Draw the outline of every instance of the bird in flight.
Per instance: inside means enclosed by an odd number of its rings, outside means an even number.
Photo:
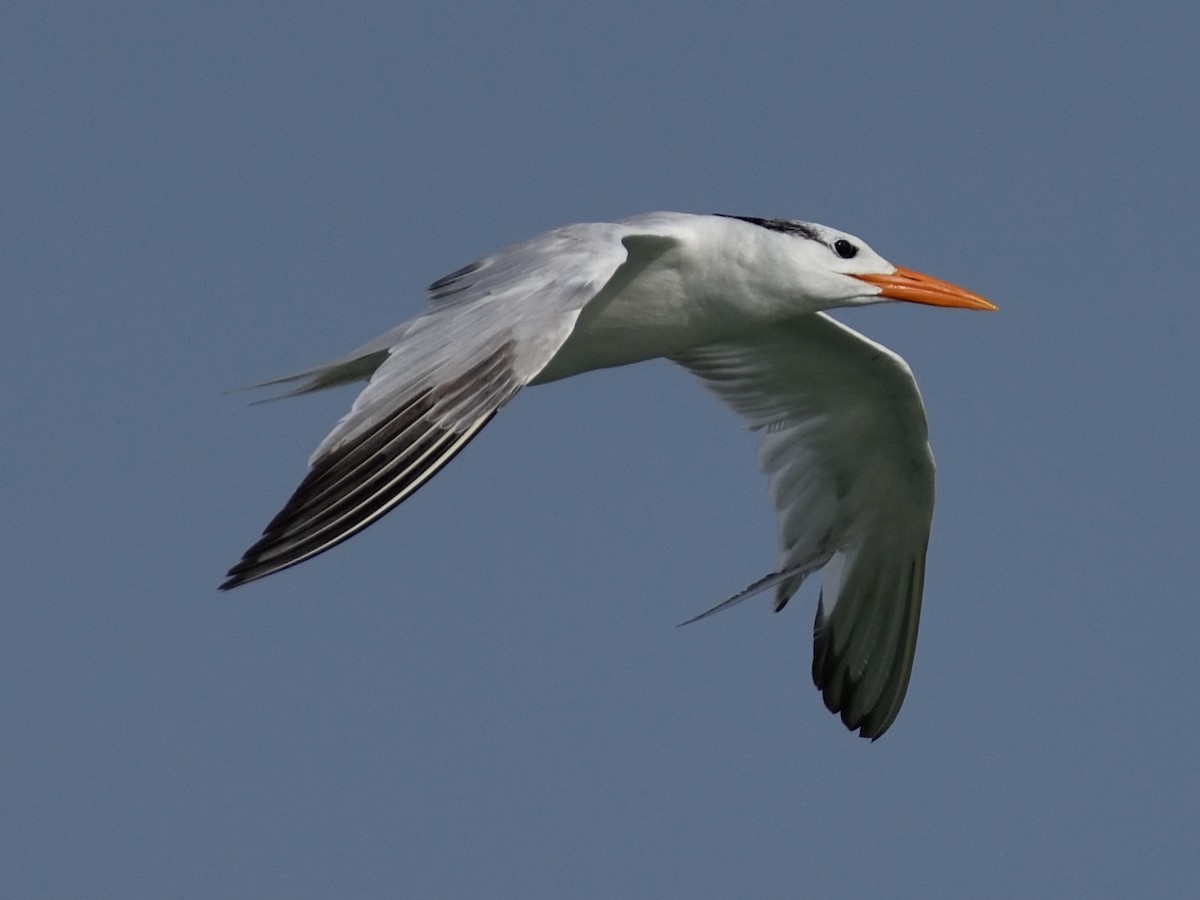
[[[228,590],[310,559],[362,530],[412,494],[457,454],[522,387],[663,356],[687,369],[761,434],[757,456],[778,516],[779,551],[775,570],[697,620],[762,591],[773,590],[775,611],[782,609],[811,572],[823,570],[814,631],[813,677],[828,709],[864,738],[877,739],[891,726],[903,702],[913,665],[934,496],[934,471],[923,404],[910,369],[900,357],[824,314],[829,309],[898,301],[981,310],[996,308],[977,294],[885,261],[859,238],[819,224],[783,219],[656,212],[615,222],[567,225],[499,251],[441,278],[428,288],[428,310],[339,359],[265,384],[293,386],[287,397],[365,380],[366,388],[312,455],[305,479],[220,586]]]

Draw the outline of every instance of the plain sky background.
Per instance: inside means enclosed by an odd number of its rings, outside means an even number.
[[[1194,3],[409,3],[5,3],[0,34],[0,372],[4,434],[0,488],[0,895],[13,898],[644,897],[1178,897],[1200,885],[1200,606],[1197,602],[1200,271],[1200,17]],[[683,373],[661,361],[526,391],[429,487],[363,535],[306,565],[225,595],[215,585],[300,480],[309,452],[349,405],[353,390],[257,407],[227,390],[329,359],[420,311],[425,284],[484,253],[565,222],[609,219],[653,209],[800,217],[858,233],[888,259],[962,284],[996,301],[999,314],[893,306],[842,317],[909,359],[927,403],[940,481],[915,674],[900,718],[880,742],[861,741],[825,711],[810,681],[812,592],[774,616],[763,598],[682,630],[674,626],[770,570],[775,526],[748,432]]]

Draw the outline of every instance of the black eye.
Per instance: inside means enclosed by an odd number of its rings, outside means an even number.
[[[849,259],[855,257],[858,252],[858,248],[848,240],[843,239],[839,239],[832,244],[834,250],[838,256],[844,259]]]

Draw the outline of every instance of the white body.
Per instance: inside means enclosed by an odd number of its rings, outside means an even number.
[[[313,453],[309,475],[221,587],[232,587],[301,562],[364,528],[415,491],[458,452],[521,387],[656,357],[668,357],[683,365],[762,434],[759,456],[779,518],[780,554],[776,570],[716,609],[772,587],[780,610],[811,571],[826,567],[816,625],[813,674],[829,708],[868,738],[883,734],[900,708],[911,672],[933,500],[934,470],[920,397],[908,367],[896,355],[827,317],[820,310],[900,299],[988,308],[987,302],[933,279],[895,268],[855,237],[812,223],[654,212],[618,222],[567,226],[510,247],[433,283],[428,311],[346,356],[279,382],[300,382],[299,393],[370,378],[353,407]]]

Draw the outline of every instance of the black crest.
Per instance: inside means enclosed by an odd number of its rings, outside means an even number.
[[[817,233],[809,224],[793,220],[739,216],[724,214],[716,214],[722,217],[742,220],[769,230],[798,236],[811,240],[819,240]]]

